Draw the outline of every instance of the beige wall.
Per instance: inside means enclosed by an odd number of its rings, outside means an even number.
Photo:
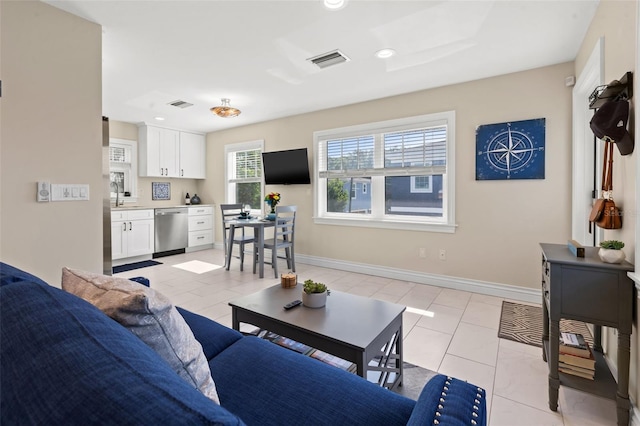
[[[3,85],[1,118],[0,219],[0,260],[32,272],[54,285],[60,285],[61,267],[68,266],[102,273],[102,192],[101,51],[101,27],[40,2],[24,1],[1,1],[0,5],[1,45],[2,58],[0,71]],[[55,183],[89,184],[91,201],[36,203],[36,183],[39,179]]]
[[[138,202],[134,205],[149,206],[154,208],[161,207],[167,207],[179,205],[183,205],[187,193],[191,196],[197,193],[201,200],[203,205],[212,202],[201,195],[199,191],[199,180],[193,179],[171,178],[147,177],[138,177],[137,183],[138,187]],[[110,138],[114,138],[138,141],[138,126],[135,124],[116,121],[110,121],[109,129],[110,131]],[[152,182],[169,182],[171,185],[171,200],[152,200]]]
[[[638,53],[640,46],[636,45],[637,15],[638,1],[602,0],[576,58],[576,75],[580,75],[599,38],[604,39],[604,84],[619,79],[628,71],[634,72],[634,79],[638,78],[636,67]],[[633,154],[622,157],[615,149],[614,160],[614,194],[616,205],[620,205],[624,211],[623,229],[617,230],[605,231],[604,239],[616,239],[625,242],[625,252],[629,261],[634,262],[637,241],[635,241],[637,216],[636,203],[637,192],[636,183],[636,167],[638,151],[638,135],[635,135],[636,145]],[[640,318],[637,308],[631,341],[630,394],[636,408],[640,402],[640,373],[639,369],[640,340],[638,336],[638,326]],[[617,350],[617,337],[611,329],[605,335],[605,350],[611,363],[616,364]],[[637,91],[630,102],[631,108],[629,128],[633,128],[637,115]]]
[[[534,289],[539,289],[540,242],[566,243],[570,236],[571,168],[571,89],[564,86],[565,77],[574,73],[573,62],[544,68],[316,112],[208,134],[207,182],[202,194],[218,203],[225,201],[223,160],[225,144],[264,139],[266,151],[303,147],[313,153],[312,139],[314,131],[391,119],[452,110],[456,111],[456,221],[458,228],[454,234],[318,225],[313,224],[313,185],[269,186],[265,190],[281,192],[284,204],[296,204],[300,207],[297,244],[297,252],[307,255],[412,271],[506,284]],[[475,181],[476,144],[475,131],[477,125],[546,117],[546,176],[545,180]],[[419,247],[427,247],[428,259],[418,258]],[[446,261],[438,260],[439,248],[446,249]]]

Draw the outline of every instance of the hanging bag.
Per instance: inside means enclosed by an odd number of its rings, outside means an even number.
[[[602,197],[596,200],[594,204],[589,219],[591,232],[591,222],[604,229],[620,229],[622,226],[622,213],[616,206],[612,196],[612,178],[613,156],[613,142],[605,142],[601,185],[602,191]]]

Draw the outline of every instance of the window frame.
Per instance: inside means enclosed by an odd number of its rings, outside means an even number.
[[[110,161],[110,151],[109,154],[109,172],[123,172],[125,177],[125,184],[123,190],[131,193],[127,198],[123,194],[120,199],[126,204],[138,203],[138,176],[137,141],[125,139],[113,138],[109,138],[109,151],[113,147],[122,147],[129,152],[129,162],[116,162]],[[116,198],[116,193],[111,190],[111,179],[109,179],[110,183],[109,188],[111,201],[115,202]],[[128,180],[128,186],[126,183]]]
[[[227,203],[238,203],[235,199],[236,192],[231,190],[231,185],[234,184],[230,182],[231,178],[230,174],[232,171],[229,167],[229,155],[237,152],[244,151],[259,150],[261,154],[264,150],[264,140],[254,140],[256,141],[251,141],[229,144],[225,145],[224,150],[224,162],[225,184],[225,199]],[[264,178],[261,172],[261,176],[255,180],[260,182],[261,194],[260,199],[264,200]],[[263,205],[262,203],[257,206],[251,206],[251,214],[258,214],[262,211]]]
[[[321,224],[423,231],[431,232],[454,233],[456,228],[455,217],[455,110],[435,113],[319,131],[313,132],[315,170],[314,175],[314,224]],[[397,216],[386,214],[377,207],[375,214],[367,215],[354,215],[346,213],[327,212],[327,177],[320,177],[321,172],[320,163],[325,155],[319,151],[321,144],[328,140],[355,137],[367,135],[374,135],[376,141],[381,141],[381,134],[407,130],[432,127],[446,124],[447,129],[446,146],[446,172],[442,174],[443,178],[443,217]],[[384,188],[385,175],[371,175],[370,191],[372,210],[377,206],[384,205],[384,191],[375,188]],[[375,157],[379,156],[384,148],[382,142],[376,142]]]

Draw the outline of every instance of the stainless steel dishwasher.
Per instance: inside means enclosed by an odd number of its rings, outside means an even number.
[[[184,252],[188,244],[188,211],[186,207],[175,207],[173,208],[159,208],[155,209],[155,254],[169,252],[168,254],[178,251]]]

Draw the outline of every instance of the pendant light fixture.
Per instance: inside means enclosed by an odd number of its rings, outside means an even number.
[[[214,107],[210,109],[211,112],[220,117],[226,118],[239,116],[238,115],[242,112],[238,109],[230,106],[230,99],[226,98],[221,98],[222,105],[220,106]]]

